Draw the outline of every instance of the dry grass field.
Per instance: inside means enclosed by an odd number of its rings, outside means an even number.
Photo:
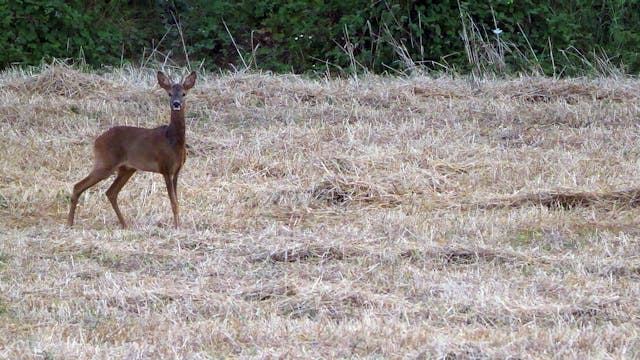
[[[183,227],[175,231],[162,175],[137,172],[120,194],[120,205],[131,229],[122,230],[104,193],[112,181],[106,180],[83,194],[72,230],[65,226],[72,185],[90,172],[94,137],[114,125],[158,126],[169,122],[169,105],[151,69],[118,68],[103,74],[84,72],[58,64],[34,72],[10,70],[0,74],[0,358],[189,358],[416,358],[420,359],[539,358],[640,358],[640,82],[632,79],[574,79],[526,78],[475,83],[457,79],[364,77],[358,79],[312,80],[291,75],[243,74],[201,75],[187,99],[187,141],[190,151],[178,185]]]

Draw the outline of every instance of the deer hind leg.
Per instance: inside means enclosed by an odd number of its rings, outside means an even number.
[[[67,223],[69,227],[73,226],[74,222],[75,212],[79,198],[83,192],[97,183],[110,176],[111,172],[109,169],[103,168],[94,168],[94,170],[86,177],[79,182],[75,184],[71,198],[70,210],[68,215],[68,219]]]
[[[177,228],[180,226],[179,215],[179,210],[178,205],[175,185],[177,184],[177,179],[175,174],[173,177],[169,174],[164,174],[163,173],[171,205],[174,218],[174,227]]]
[[[124,167],[120,167],[116,178],[112,184],[106,192],[106,196],[107,196],[114,210],[123,229],[127,228],[126,222],[123,217],[118,206],[117,202],[117,198],[119,193],[122,188],[136,171],[135,169]]]

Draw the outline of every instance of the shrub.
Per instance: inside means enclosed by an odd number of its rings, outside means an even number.
[[[355,71],[392,72],[411,70],[418,66],[435,69],[444,67],[463,73],[472,69],[510,73],[533,70],[547,74],[579,75],[602,66],[625,66],[632,74],[640,71],[637,49],[640,45],[640,0],[575,0],[563,2],[548,0],[494,0],[487,2],[448,0],[245,0],[229,1],[183,0],[50,1],[0,0],[0,44],[4,50],[0,55],[0,67],[15,63],[36,64],[47,58],[81,58],[93,66],[139,60],[152,45],[160,60],[168,57],[180,65],[186,62],[186,55],[210,69],[248,66],[279,72],[325,72],[350,73]],[[467,60],[471,51],[497,51],[498,57]],[[462,39],[466,27],[468,38]],[[492,32],[497,29],[502,31],[499,35]]]

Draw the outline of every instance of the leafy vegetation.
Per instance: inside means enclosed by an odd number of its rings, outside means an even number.
[[[614,67],[634,74],[640,70],[637,50],[640,44],[640,0],[576,0],[561,2],[548,0],[438,1],[397,0],[393,1],[347,0],[307,1],[271,0],[207,1],[203,0],[91,1],[0,1],[0,44],[5,50],[0,56],[0,66],[5,67],[12,64],[36,64],[47,58],[79,58],[94,66],[123,62],[172,61],[179,65],[201,64],[208,69],[246,67],[282,72],[406,72],[417,68],[466,72],[474,69],[499,73],[529,72],[551,75],[572,75]]]

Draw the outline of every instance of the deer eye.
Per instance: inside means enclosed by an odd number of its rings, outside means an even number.
[[[183,97],[187,95],[186,94],[184,91],[182,94]]]

